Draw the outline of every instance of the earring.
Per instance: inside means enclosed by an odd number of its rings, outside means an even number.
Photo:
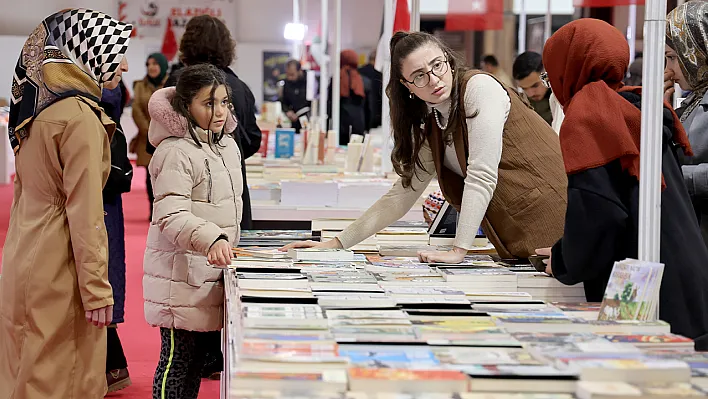
[[[414,94],[411,92],[410,91],[409,98],[412,99],[414,98]]]
[[[454,68],[452,69],[451,70],[452,74],[456,73],[455,72]]]

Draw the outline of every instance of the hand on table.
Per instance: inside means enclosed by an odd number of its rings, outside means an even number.
[[[232,249],[227,240],[223,239],[219,239],[212,245],[208,252],[207,260],[209,264],[223,267],[231,265]]]
[[[114,306],[110,305],[105,307],[85,312],[85,316],[87,321],[97,327],[102,328],[107,326],[111,324],[113,315],[113,307]]]
[[[543,260],[543,262],[546,266],[545,272],[550,275],[553,276],[552,267],[552,257],[551,259],[552,253],[550,246],[549,248],[545,248],[537,249],[535,251],[537,255],[546,256],[550,257],[547,259]]]
[[[337,238],[335,238],[328,241],[323,242],[309,241],[299,241],[293,242],[283,247],[278,249],[282,252],[286,252],[291,249],[300,248],[310,248],[333,249],[343,249],[342,245]]]
[[[421,262],[432,263],[447,263],[454,264],[461,263],[464,259],[467,253],[467,250],[460,248],[456,247],[449,251],[418,251],[418,257]]]

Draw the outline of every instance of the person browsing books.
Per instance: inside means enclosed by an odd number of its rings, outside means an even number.
[[[622,82],[629,66],[629,47],[623,35],[607,22],[591,19],[582,19],[567,24],[547,41],[543,56],[550,83],[565,111],[565,119],[560,135],[565,167],[568,174],[568,204],[563,237],[550,249],[540,250],[539,253],[552,255],[546,271],[566,285],[583,283],[587,300],[593,302],[602,301],[614,263],[638,256],[639,196],[639,170],[641,123],[641,87],[624,87]],[[672,332],[695,339],[697,348],[708,349],[708,267],[708,250],[703,243],[678,160],[679,153],[692,154],[688,139],[676,115],[667,104],[663,112],[662,181],[661,204],[661,261],[665,266],[660,292],[660,318],[671,324]]]
[[[111,171],[111,141],[116,125],[99,106],[103,89],[116,89],[128,67],[125,57],[133,27],[102,13],[86,9],[66,9],[50,15],[41,22],[26,41],[13,74],[13,94],[8,123],[9,140],[15,154],[14,196],[3,254],[2,278],[0,282],[0,398],[47,399],[83,398],[102,398],[107,392],[106,369],[107,327],[114,316],[114,293],[109,282],[108,261],[109,245],[104,218],[102,191]]]
[[[387,89],[391,104],[391,116],[394,139],[392,162],[399,178],[392,189],[335,239],[321,243],[294,243],[285,248],[311,246],[328,248],[351,247],[403,217],[418,200],[432,179],[437,175],[445,199],[461,212],[454,247],[451,251],[425,251],[418,254],[422,261],[460,263],[473,244],[480,224],[501,256],[524,258],[532,254],[538,243],[552,244],[561,236],[566,200],[567,179],[564,172],[558,137],[547,123],[514,91],[489,74],[466,67],[453,51],[432,35],[420,32],[396,32],[391,41],[391,80]]]
[[[239,241],[242,204],[241,154],[235,140],[226,133],[236,131],[236,121],[230,110],[230,101],[226,75],[218,68],[207,63],[184,68],[175,88],[156,90],[149,102],[151,121],[148,137],[156,149],[149,166],[155,195],[154,218],[149,228],[144,259],[144,276],[143,283],[146,319],[149,324],[160,328],[162,343],[160,358],[154,379],[153,399],[179,398],[197,399],[207,349],[212,332],[221,330],[223,320],[223,294],[222,271],[208,264],[225,267],[231,263],[232,249]]]

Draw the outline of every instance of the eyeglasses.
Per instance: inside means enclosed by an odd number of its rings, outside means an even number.
[[[543,85],[547,88],[551,88],[551,85],[548,77],[548,73],[546,72],[544,72],[540,74],[540,79]]]
[[[401,81],[411,84],[419,88],[426,87],[430,82],[430,74],[432,74],[439,78],[440,78],[447,72],[448,68],[448,60],[438,60],[432,67],[430,71],[424,72],[419,72],[414,76],[413,81],[409,81],[405,79],[401,79]]]

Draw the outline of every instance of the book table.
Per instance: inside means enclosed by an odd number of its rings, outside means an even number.
[[[693,351],[693,340],[670,333],[670,325],[661,321],[598,321],[600,304],[546,302],[534,299],[527,293],[506,291],[519,286],[518,278],[548,279],[549,288],[553,278],[518,265],[505,266],[484,255],[469,255],[461,265],[421,264],[412,259],[355,254],[355,261],[316,262],[238,258],[224,272],[224,326],[223,335],[224,370],[221,381],[221,399],[510,399],[683,398],[706,397],[708,385],[708,354]]]

